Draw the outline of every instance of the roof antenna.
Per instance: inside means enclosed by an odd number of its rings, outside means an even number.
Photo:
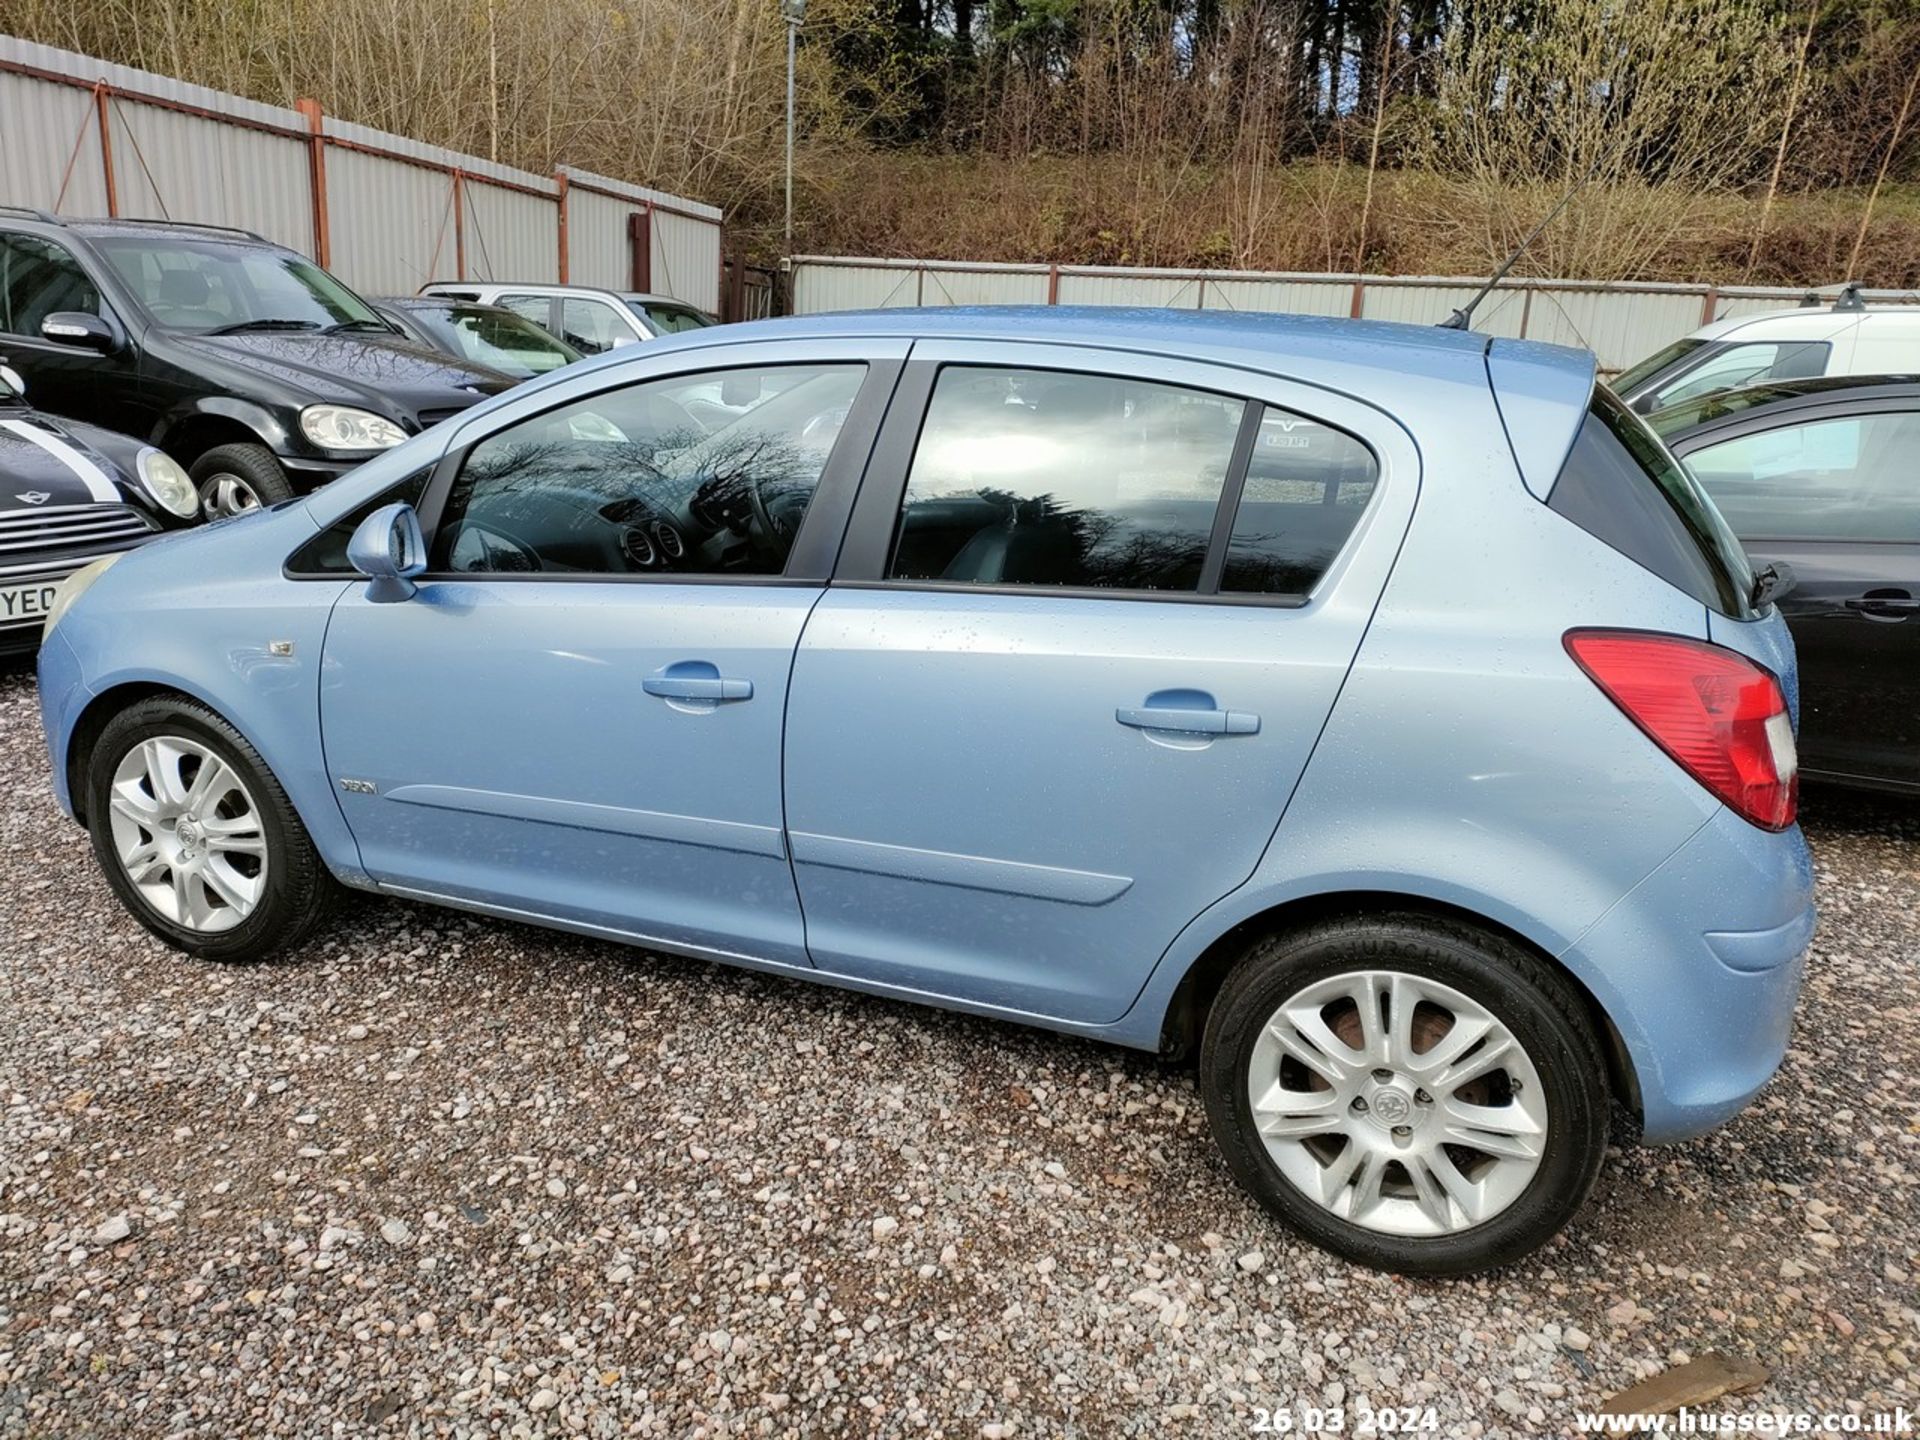
[[[1600,166],[1603,157],[1597,157],[1587,174],[1572,186],[1552,209],[1520,243],[1479,291],[1462,307],[1454,310],[1447,319],[1439,323],[1439,327],[1464,331],[1470,330],[1473,312],[1481,301],[1495,289],[1538,237],[1565,209],[1572,200],[1593,178]]]

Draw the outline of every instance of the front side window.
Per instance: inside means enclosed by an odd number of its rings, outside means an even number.
[[[72,311],[99,314],[102,308],[99,293],[71,253],[62,246],[31,235],[0,234],[0,332],[39,337],[42,320],[55,312]]]
[[[1352,532],[1376,488],[1380,469],[1371,451],[1353,436],[1309,418],[1269,406],[1263,413],[1231,535],[1220,587],[1224,592],[1306,595],[1323,575]]]
[[[622,345],[635,343],[636,337],[612,305],[599,301],[567,297],[562,303],[561,312],[562,339],[582,354],[599,354]]]
[[[1124,377],[954,365],[940,372],[909,473],[888,576],[904,580],[1182,592],[1196,592],[1246,401],[1204,392]]]
[[[237,333],[249,330],[328,330],[361,328],[384,331],[390,328],[369,305],[324,270],[298,255],[261,246],[186,237],[159,240],[129,237],[99,239],[95,242],[113,269],[160,326],[202,333]]]
[[[418,508],[433,468],[426,466],[408,475],[366,501],[305,543],[288,558],[285,569],[289,575],[305,577],[334,576],[355,573],[347,558],[347,549],[352,536],[362,522],[376,510],[388,504],[402,502]]]
[[[553,324],[554,301],[549,296],[518,294],[501,294],[494,303],[524,317],[535,324],[550,330]],[[476,297],[459,294],[458,298],[471,299]],[[441,292],[453,295],[458,292]]]
[[[736,369],[639,383],[592,396],[509,426],[476,444],[463,462],[434,537],[432,567],[439,572],[568,576],[779,575],[866,370],[861,364]]]
[[[1842,540],[1920,543],[1920,411],[1880,413],[1782,426],[1703,447],[1688,456],[1688,464],[1738,535],[1749,540]]]
[[[1768,381],[1813,377],[1824,373],[1830,346],[1824,341],[1742,342],[1728,345],[1666,384],[1653,390],[1654,408],[1661,408],[1720,391]]]
[[[692,307],[654,301],[630,301],[629,305],[648,325],[656,335],[682,332],[710,327],[716,323],[715,318]]]

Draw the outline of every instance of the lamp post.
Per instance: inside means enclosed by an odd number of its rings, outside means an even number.
[[[781,13],[787,27],[787,66],[784,248],[790,259],[793,246],[793,166],[795,119],[795,59],[797,32],[804,19],[806,0],[780,0]]]

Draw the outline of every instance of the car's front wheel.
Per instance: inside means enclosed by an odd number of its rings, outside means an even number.
[[[91,753],[85,778],[88,822],[97,858],[120,899],[141,923],[174,947],[210,960],[254,960],[297,945],[320,919],[336,885],[279,783],[247,741],[216,713],[184,697],[160,696],[138,702],[109,720]]]
[[[189,468],[189,475],[197,489],[206,519],[214,520],[251,511],[291,498],[294,492],[286,474],[272,452],[261,444],[237,443],[216,447],[197,458]]]
[[[1402,1273],[1460,1274],[1507,1264],[1545,1244],[1580,1208],[1602,1164],[1610,1111],[1605,1062],[1582,999],[1564,975],[1522,946],[1497,935],[1436,917],[1408,914],[1346,918],[1259,940],[1228,976],[1209,1014],[1201,1052],[1201,1084],[1212,1128],[1235,1175],[1271,1211],[1312,1241],[1361,1264]]]

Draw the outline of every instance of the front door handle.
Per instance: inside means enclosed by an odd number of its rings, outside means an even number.
[[[736,701],[750,699],[753,693],[752,683],[744,679],[713,676],[669,676],[650,676],[642,681],[645,693],[663,698],[723,701]]]
[[[1260,719],[1253,713],[1228,710],[1149,706],[1116,709],[1115,720],[1122,725],[1145,730],[1217,735],[1249,735],[1259,733]]]

